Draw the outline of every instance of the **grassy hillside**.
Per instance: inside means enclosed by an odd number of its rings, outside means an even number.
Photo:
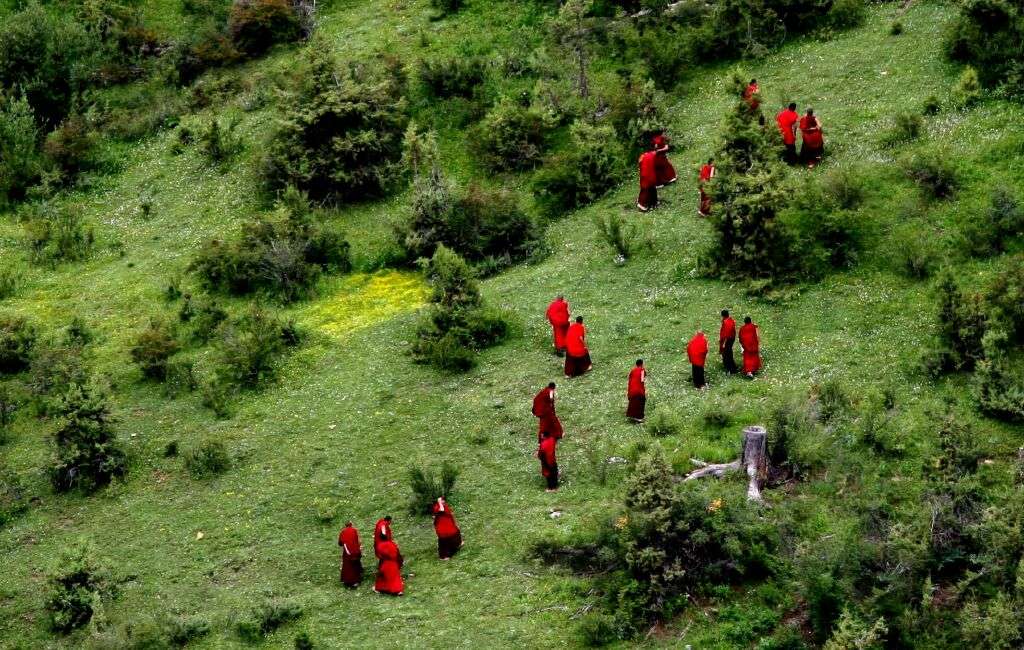
[[[912,6],[900,37],[888,34],[896,6],[873,6],[864,26],[828,40],[801,39],[742,69],[759,80],[768,108],[792,99],[815,108],[825,125],[829,168],[861,168],[870,180],[859,216],[869,237],[857,266],[772,302],[745,297],[740,283],[703,279],[695,273],[697,255],[711,235],[696,213],[696,166],[714,150],[721,117],[733,101],[727,90],[731,67],[708,68],[670,95],[669,115],[680,182],[663,192],[663,207],[650,215],[635,215],[633,182],[547,228],[548,258],[516,267],[483,282],[485,298],[514,314],[518,337],[482,355],[480,366],[463,376],[449,376],[411,362],[406,353],[427,291],[417,273],[377,269],[406,203],[403,195],[324,213],[351,238],[357,271],[321,282],[314,299],[283,309],[309,334],[273,386],[241,395],[229,420],[216,420],[194,395],[172,400],[141,380],[127,355],[130,340],[152,314],[176,312],[162,291],[206,239],[231,234],[243,219],[261,209],[251,167],[277,106],[243,110],[249,95],[287,75],[299,55],[287,49],[228,73],[243,89],[184,120],[236,113],[246,152],[226,170],[211,169],[192,147],[174,155],[172,131],[135,144],[107,145],[116,171],[59,200],[79,206],[96,228],[98,252],[85,262],[46,268],[29,265],[14,215],[0,216],[0,263],[23,269],[24,286],[1,307],[30,317],[53,335],[78,315],[97,332],[91,362],[115,387],[119,431],[131,454],[129,478],[90,498],[53,495],[41,470],[48,458],[51,422],[21,417],[0,453],[39,499],[25,515],[0,530],[0,647],[80,647],[89,641],[90,629],[60,639],[49,633],[41,607],[46,573],[70,541],[88,537],[128,580],[102,616],[114,624],[163,614],[204,614],[215,628],[196,648],[237,647],[231,621],[268,596],[294,599],[304,605],[304,618],[271,636],[266,647],[290,647],[295,631],[306,630],[321,647],[535,647],[577,645],[576,620],[596,602],[590,581],[527,560],[526,547],[538,538],[585,533],[619,512],[626,468],[613,464],[604,483],[596,465],[655,438],[623,420],[625,377],[635,357],[647,359],[651,409],[672,409],[684,419],[682,433],[659,440],[678,471],[688,471],[691,458],[725,462],[735,455],[741,426],[764,422],[770,405],[828,379],[840,380],[855,397],[886,386],[897,396],[900,438],[914,451],[930,448],[929,417],[949,404],[972,408],[961,377],[934,385],[915,368],[934,331],[934,303],[927,283],[905,279],[896,260],[907,237],[939,241],[975,213],[995,185],[1024,188],[1024,109],[996,100],[926,118],[922,140],[895,151],[880,144],[879,133],[898,110],[918,110],[930,94],[945,97],[960,71],[943,59],[937,40],[953,10],[938,3]],[[327,3],[320,30],[343,60],[382,51],[410,58],[422,51],[491,54],[536,43],[539,19],[532,5],[476,3],[452,19],[431,23],[426,3],[337,2]],[[406,563],[407,592],[400,600],[340,588],[337,575],[336,529],[346,518],[355,521],[366,542],[376,518],[390,512]],[[707,394],[692,391],[683,348],[697,326],[714,332],[723,307],[754,316],[761,327],[766,369],[755,382],[725,377],[714,362]],[[637,645],[705,648],[750,647],[718,614],[742,607],[781,618],[796,605],[780,583],[725,592],[686,611],[679,620]],[[467,545],[452,562],[438,563],[430,521],[407,513],[407,467],[440,465],[446,459],[463,469],[451,500]],[[596,370],[582,379],[561,381],[560,360],[551,355],[543,309],[556,292],[587,318]],[[559,450],[566,481],[558,494],[543,493],[528,398],[552,378],[560,383],[559,412],[568,432]],[[769,494],[778,511],[801,511],[793,535],[811,547],[849,523],[820,483]],[[894,163],[906,150],[938,146],[964,173],[956,201],[928,204]],[[179,459],[162,457],[167,442],[190,448],[206,439],[224,440],[236,462],[227,474],[208,481],[192,480]],[[638,225],[651,246],[620,268],[591,225],[594,215],[621,213]],[[979,421],[993,463],[981,470],[1000,484],[1021,438],[1019,428]],[[440,128],[445,166],[458,180],[481,174],[466,152],[462,129]],[[726,427],[709,427],[702,416],[713,408],[732,414]],[[920,465],[923,450],[890,466],[895,477]],[[965,265],[966,278],[983,278],[995,261]],[[896,487],[887,498],[913,502],[917,494]],[[337,513],[328,524],[317,515],[324,507]],[[790,180],[797,188],[807,173],[799,169]],[[139,206],[152,196],[150,216]],[[728,484],[740,500],[744,487]]]

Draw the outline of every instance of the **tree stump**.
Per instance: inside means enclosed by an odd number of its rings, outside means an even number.
[[[767,475],[768,462],[767,455],[767,436],[765,428],[761,426],[750,426],[743,429],[743,439],[740,457],[736,460],[729,463],[709,464],[694,460],[694,464],[698,464],[702,467],[690,473],[682,480],[687,481],[707,476],[714,476],[719,478],[728,472],[744,469],[748,477],[748,488],[747,492],[748,500],[763,502],[760,490],[760,485]]]

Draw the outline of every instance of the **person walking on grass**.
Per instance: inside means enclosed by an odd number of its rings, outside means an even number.
[[[571,378],[584,374],[592,369],[592,362],[586,340],[586,329],[584,325],[582,316],[577,316],[574,323],[569,327],[566,338],[566,355],[564,367],[565,376]]]
[[[736,324],[735,320],[731,317],[728,310],[722,310],[721,315],[722,319],[719,338],[719,352],[722,358],[723,366],[725,370],[728,374],[734,374],[738,371],[733,352],[733,348],[737,335]]]
[[[387,515],[376,522],[374,533],[374,550],[375,556],[380,559],[379,545],[384,536],[391,537],[391,525],[392,517]]]
[[[627,399],[628,403],[626,413],[627,418],[636,423],[642,423],[645,418],[646,390],[646,371],[643,359],[638,359],[635,364],[634,368],[629,373],[627,385]]]
[[[706,337],[702,330],[698,329],[687,345],[687,352],[688,358],[691,364],[692,376],[692,381],[695,388],[699,390],[704,390],[706,385],[704,368],[708,351],[708,346]]]
[[[640,190],[637,201],[637,208],[642,212],[647,212],[655,208],[658,203],[657,189],[658,185],[657,162],[657,153],[653,150],[642,153],[638,160],[639,172]]]
[[[791,103],[776,115],[776,121],[783,140],[784,148],[783,158],[786,163],[792,165],[796,164],[798,160],[796,149],[796,134],[797,124],[799,120],[796,103]]]
[[[663,134],[660,133],[651,140],[656,154],[656,170],[657,181],[656,188],[659,189],[665,186],[676,182],[677,176],[673,166],[667,157],[667,153],[670,149],[669,139]]]
[[[739,331],[739,339],[742,351],[743,363],[743,373],[748,379],[753,379],[755,374],[761,369],[761,361],[759,351],[760,344],[758,327],[752,322],[751,316],[744,317],[744,324]]]
[[[338,544],[341,549],[340,581],[347,587],[354,588],[360,584],[363,578],[363,568],[361,560],[361,551],[358,530],[354,528],[352,522],[348,521],[339,533]]]
[[[566,345],[566,337],[570,323],[570,313],[569,306],[562,295],[558,295],[552,303],[550,303],[546,311],[546,316],[552,327],[554,349],[557,356],[564,356]]]
[[[378,571],[373,590],[377,593],[396,596],[401,596],[404,592],[404,584],[401,574],[401,569],[404,564],[404,560],[399,549],[388,532],[382,532],[378,555],[379,559]]]
[[[808,108],[805,115],[799,120],[799,127],[801,132],[802,144],[800,155],[802,162],[806,164],[808,168],[812,169],[821,162],[823,155],[823,134],[821,122],[815,115],[812,108]]]
[[[538,448],[537,455],[541,465],[541,473],[546,482],[546,491],[550,493],[558,491],[559,482],[559,469],[556,455],[557,439],[546,432],[543,436]]]
[[[533,399],[532,414],[539,419],[538,430],[538,444],[546,433],[557,439],[563,438],[564,430],[555,410],[556,392],[556,386],[555,382],[551,382],[537,393]]]
[[[461,532],[455,521],[453,513],[443,496],[438,498],[432,508],[434,520],[434,527],[438,540],[438,555],[441,560],[449,560],[463,545]]]

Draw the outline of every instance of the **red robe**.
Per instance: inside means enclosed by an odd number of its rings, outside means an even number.
[[[736,325],[735,320],[731,317],[727,317],[722,320],[719,338],[719,353],[724,352],[725,344],[728,339],[736,339]]]
[[[699,175],[699,194],[700,198],[699,207],[699,213],[706,216],[711,213],[711,199],[704,188],[704,184],[710,181],[715,176],[716,172],[714,165],[710,164],[706,164],[701,167]]]
[[[376,522],[374,534],[374,552],[377,557],[380,558],[380,551],[379,549],[381,541],[382,533],[386,533],[390,537],[393,535],[389,523],[384,519],[380,519]]]
[[[801,132],[802,143],[803,147],[816,151],[823,148],[823,137],[819,122],[816,117],[805,115],[800,118],[799,125]]]
[[[404,585],[400,571],[404,561],[396,544],[390,540],[380,542],[378,553],[379,560],[378,572],[374,588],[377,592],[386,594],[399,595],[404,591]]]
[[[566,342],[567,344],[567,354],[576,357],[582,357],[588,354],[588,349],[585,341],[586,331],[585,326],[581,323],[572,323],[568,329]]]
[[[695,366],[704,367],[708,351],[707,339],[703,333],[698,333],[690,340],[687,346],[687,353],[690,363]]]
[[[650,209],[656,206],[657,202],[657,188],[658,184],[657,163],[657,153],[654,151],[647,151],[639,157],[640,192],[637,201],[638,205],[645,209]]]
[[[340,531],[338,543],[341,548],[341,581],[348,586],[357,586],[362,579],[363,571],[361,561],[361,548],[357,528],[347,526]]]
[[[435,532],[438,538],[448,538],[460,534],[460,530],[454,518],[451,508],[446,502],[442,505],[441,503],[435,502],[432,508],[432,512],[434,517],[434,526]]]
[[[565,340],[570,321],[569,306],[565,300],[556,299],[547,308],[546,315],[552,327],[554,344],[556,351],[564,351],[566,346]]]
[[[663,135],[656,135],[652,141],[656,155],[655,162],[655,171],[657,179],[657,188],[674,182],[678,179],[673,166],[666,156],[669,149],[668,139]]]
[[[534,396],[532,410],[532,414],[539,419],[538,432],[538,441],[540,441],[545,432],[558,439],[562,438],[564,433],[563,428],[556,413],[554,400],[553,389],[545,387]]]
[[[751,374],[760,370],[761,366],[761,362],[759,354],[759,337],[757,327],[752,323],[742,325],[739,331],[739,340],[743,350],[743,372],[747,374]]]
[[[749,105],[752,110],[756,110],[759,106],[760,100],[758,96],[759,91],[759,87],[757,83],[752,83],[747,86],[742,95],[743,100]]]
[[[541,464],[541,475],[546,478],[551,475],[557,465],[556,450],[557,444],[557,440],[551,437],[543,438],[539,445],[537,454]]]
[[[777,124],[783,139],[784,144],[789,145],[795,145],[795,141],[794,125],[799,119],[798,114],[794,111],[787,108],[777,114],[776,118]]]
[[[646,370],[641,366],[636,366],[629,372],[627,387],[627,406],[626,417],[636,420],[643,420],[645,416],[646,392],[645,382],[646,378]]]

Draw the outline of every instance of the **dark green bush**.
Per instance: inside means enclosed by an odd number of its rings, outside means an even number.
[[[242,59],[243,55],[235,46],[228,35],[224,34],[218,22],[213,20],[206,20],[193,29],[187,30],[183,36],[176,40],[165,57],[172,72],[170,76],[172,81],[182,86],[187,86],[207,70],[236,63]]]
[[[933,149],[920,152],[903,159],[901,163],[907,177],[916,183],[928,197],[939,199],[947,198],[953,195],[959,186],[959,180],[957,171],[950,157]]]
[[[982,88],[978,73],[973,67],[969,66],[964,69],[957,82],[952,89],[951,93],[953,102],[960,107],[967,108],[978,102],[982,97]]]
[[[18,96],[11,95],[0,95],[0,206],[22,199],[29,187],[36,183],[44,171],[44,160],[38,148],[39,133],[36,123],[34,111],[24,95]]]
[[[618,640],[613,618],[605,614],[591,613],[582,618],[578,626],[579,639],[584,647],[602,647]]]
[[[236,630],[240,638],[247,643],[258,643],[277,629],[300,618],[303,613],[302,607],[295,603],[276,600],[270,600],[257,607],[253,608],[247,617],[242,618],[236,622]]]
[[[807,182],[807,186],[796,192],[791,202],[779,215],[782,223],[793,238],[794,251],[799,251],[802,266],[806,275],[813,277],[828,268],[843,268],[851,266],[856,262],[860,251],[864,248],[868,228],[862,215],[854,211],[863,202],[865,181],[859,173],[831,171],[819,180]]]
[[[0,529],[16,518],[28,511],[29,501],[19,476],[7,468],[4,464],[0,463]]]
[[[611,214],[607,215],[595,215],[594,220],[595,228],[599,236],[617,255],[619,261],[623,262],[632,255],[637,246],[638,230],[635,224],[626,222],[619,214]]]
[[[194,391],[199,387],[199,381],[195,371],[195,365],[193,361],[188,359],[173,359],[168,361],[163,381],[165,393],[172,398]]]
[[[421,59],[417,66],[417,76],[426,94],[434,98],[464,97],[471,98],[480,92],[486,78],[487,70],[486,63],[482,58],[457,56],[455,57],[431,60]]]
[[[922,116],[916,113],[908,112],[899,112],[893,116],[892,124],[888,130],[883,133],[882,140],[883,144],[887,146],[894,146],[915,140],[920,136],[923,129],[924,124]]]
[[[75,385],[82,385],[88,382],[88,372],[83,355],[82,345],[70,342],[56,343],[48,342],[37,345],[33,353],[25,384],[30,394],[36,401],[36,406],[41,414],[51,414],[57,411],[60,399]]]
[[[413,467],[408,470],[408,474],[411,491],[409,507],[410,513],[416,515],[424,515],[429,514],[438,497],[448,498],[452,491],[460,471],[455,466],[446,461],[441,466],[439,472],[429,469],[425,470],[419,467]]]
[[[12,268],[0,269],[0,301],[15,296],[18,292],[22,283],[22,276],[20,272]]]
[[[196,479],[207,479],[224,473],[230,469],[231,459],[226,447],[222,441],[207,440],[187,452],[184,457],[185,465],[192,477]]]
[[[95,133],[90,130],[85,120],[79,116],[70,116],[56,129],[47,136],[43,147],[43,151],[48,159],[59,169],[66,183],[72,181],[78,173],[91,165],[91,153],[96,141]]]
[[[901,21],[897,20],[891,23],[889,33],[893,36],[897,36],[902,34],[904,30],[904,27]]]
[[[235,134],[235,130],[238,124],[236,119],[229,120],[225,126],[221,126],[221,121],[214,117],[198,137],[201,152],[208,161],[215,165],[223,165],[239,153],[242,148],[242,144]]]
[[[830,379],[816,386],[817,399],[820,411],[820,416],[823,421],[827,422],[845,415],[851,407],[851,399],[844,385],[838,379]]]
[[[48,593],[45,606],[49,616],[51,628],[65,634],[89,623],[101,602],[114,596],[116,591],[111,572],[96,556],[93,547],[84,541],[79,541],[63,552],[55,568],[48,577]]]
[[[183,322],[191,325],[193,338],[202,343],[207,342],[213,338],[218,327],[228,318],[228,314],[221,304],[215,299],[204,295],[194,298],[189,294],[185,296],[179,311],[179,319]]]
[[[92,227],[88,225],[77,206],[58,207],[49,203],[42,203],[31,206],[22,213],[23,227],[27,236],[27,241],[33,262],[50,264],[83,260],[91,254],[95,239]]]
[[[291,342],[290,337],[286,337],[287,324],[282,322],[259,306],[253,306],[242,316],[225,322],[220,328],[216,344],[218,364],[217,374],[222,383],[253,388],[274,377],[278,360]]]
[[[664,408],[660,408],[655,410],[646,420],[646,428],[652,435],[660,437],[680,434],[683,428],[683,422],[679,415],[672,411]]]
[[[446,16],[457,12],[461,7],[463,3],[463,0],[431,0],[431,5],[438,13],[438,18],[442,18]]]
[[[263,173],[267,185],[272,191],[293,185],[315,200],[336,202],[362,200],[378,195],[395,180],[400,171],[401,142],[406,123],[406,104],[394,79],[388,78],[380,80],[358,77],[350,70],[339,70],[329,54],[330,47],[315,44],[308,49],[311,57],[307,70],[302,76],[302,87],[285,107],[268,144]]]
[[[254,57],[262,54],[275,44],[296,41],[302,34],[298,16],[290,0],[235,0],[232,4],[227,29],[232,41],[239,50],[249,56]]]
[[[474,131],[471,140],[478,156],[489,169],[501,171],[526,169],[538,164],[545,149],[548,129],[542,115],[503,97],[488,113]]]
[[[922,113],[927,116],[937,115],[941,110],[942,105],[940,99],[934,95],[930,95],[925,101],[922,108]]]
[[[543,167],[534,176],[532,186],[536,201],[543,212],[555,216],[592,202],[603,196],[620,182],[624,176],[622,147],[613,128],[609,126],[593,126],[580,122],[572,125],[570,143],[567,149],[547,159]]]
[[[165,322],[155,319],[151,319],[146,329],[139,333],[135,339],[130,350],[131,359],[140,369],[144,378],[163,382],[167,376],[168,360],[182,348],[174,334]]]
[[[959,370],[972,370],[983,354],[982,339],[988,318],[982,296],[976,293],[966,293],[961,290],[950,272],[945,271],[939,279],[936,288],[938,299],[938,311],[937,318],[939,347],[932,363],[935,371],[944,372]]]
[[[0,314],[0,374],[19,372],[27,368],[32,358],[32,352],[37,340],[36,329],[23,317],[6,314]]]
[[[980,73],[982,82],[987,86],[1019,86],[1024,72],[1024,54],[1019,46],[1024,39],[1024,20],[1019,3],[1009,0],[970,0],[959,5],[959,15],[949,26],[945,41],[947,54],[954,60],[972,64]]]
[[[227,419],[231,417],[231,402],[234,392],[234,386],[226,382],[213,380],[204,383],[200,385],[202,405],[211,410],[218,419]]]
[[[108,485],[113,478],[123,476],[127,470],[126,455],[117,439],[109,406],[104,396],[95,388],[73,385],[59,402],[57,412],[59,416],[57,429],[53,437],[56,449],[55,457],[49,468],[50,479],[54,489],[60,492],[75,490],[90,492]]]
[[[293,642],[295,650],[311,650],[315,647],[308,633],[303,631],[295,635]]]
[[[971,217],[964,225],[964,239],[972,255],[980,257],[985,257],[1005,252],[1009,243],[1024,233],[1024,210],[1014,195],[1005,188],[997,188],[991,195],[989,206],[978,215]]]

